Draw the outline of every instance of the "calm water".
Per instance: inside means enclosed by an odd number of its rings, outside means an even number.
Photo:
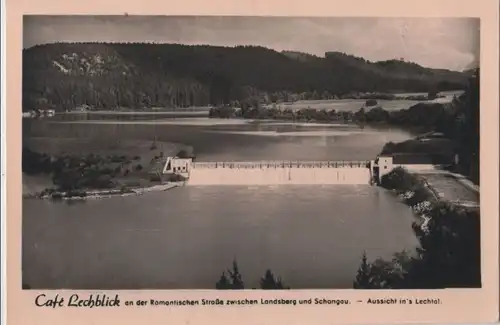
[[[414,246],[417,242],[411,231],[412,215],[406,206],[399,203],[389,194],[376,187],[362,186],[330,186],[326,187],[289,186],[257,188],[231,187],[180,188],[166,193],[155,193],[137,197],[124,197],[70,204],[34,200],[24,205],[24,234],[23,274],[25,282],[36,288],[134,289],[143,288],[200,288],[213,289],[222,271],[231,265],[233,258],[237,259],[245,282],[250,287],[257,287],[259,279],[269,267],[294,288],[350,288],[364,249],[370,257],[389,257],[391,253]]]
[[[374,158],[388,141],[398,142],[410,138],[409,133],[394,129],[378,130],[350,125],[300,124],[272,122],[254,124],[244,120],[225,120],[202,118],[183,118],[152,121],[121,122],[109,121],[51,122],[46,121],[26,120],[24,124],[25,136],[61,137],[65,138],[78,137],[94,137],[104,141],[116,139],[143,139],[182,143],[193,146],[198,160],[206,161],[223,160],[352,160],[364,160]]]
[[[339,185],[324,187],[299,186],[251,187],[187,187],[135,197],[112,198],[71,204],[25,199],[23,208],[23,282],[34,288],[78,288],[127,289],[150,288],[213,288],[220,275],[236,258],[248,287],[257,287],[259,279],[269,267],[293,288],[351,288],[362,253],[366,250],[370,259],[389,256],[394,252],[414,247],[417,242],[411,230],[412,213],[390,194],[376,187]],[[193,145],[199,161],[231,160],[286,159],[330,160],[373,159],[387,141],[400,141],[409,138],[409,133],[393,130],[361,129],[349,126],[285,125],[280,123],[255,125],[227,122],[214,125],[214,121],[195,119],[143,122],[118,126],[109,122],[69,124],[29,129],[33,136],[73,136],[72,131],[81,136],[90,129],[93,136],[107,137],[127,127],[127,137],[146,138],[155,135],[161,140],[181,142]]]

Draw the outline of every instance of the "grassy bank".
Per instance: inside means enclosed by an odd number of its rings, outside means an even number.
[[[104,195],[126,194],[135,189],[146,188],[177,180],[167,178],[160,174],[166,157],[175,155],[182,151],[192,152],[191,148],[181,144],[152,141],[135,141],[123,140],[68,138],[30,138],[24,139],[23,154],[23,196],[40,196],[54,195],[58,197],[83,197],[95,195],[98,189]]]

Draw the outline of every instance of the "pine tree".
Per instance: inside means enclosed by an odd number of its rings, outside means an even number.
[[[273,275],[272,271],[268,269],[263,277],[260,282],[261,289],[276,290],[288,289],[289,288],[285,287],[281,279],[282,278],[277,278]]]
[[[362,261],[357,273],[356,279],[353,283],[353,288],[358,289],[367,289],[371,288],[370,266],[367,261],[367,259],[366,252],[363,252]]]
[[[219,280],[216,284],[216,289],[221,290],[226,290],[231,289],[231,285],[225,273],[226,272],[223,272]]]
[[[216,284],[216,289],[218,289],[225,290],[223,289],[239,290],[244,289],[244,283],[242,279],[242,275],[240,274],[238,266],[236,260],[234,260],[232,270],[228,270],[229,278],[228,275],[227,277],[225,272],[223,272],[219,280]]]
[[[240,274],[238,266],[236,260],[234,260],[233,263],[233,268],[232,272],[231,270],[228,271],[230,275],[232,287],[232,289],[238,290],[236,289],[244,289],[244,283],[242,279],[242,275]]]

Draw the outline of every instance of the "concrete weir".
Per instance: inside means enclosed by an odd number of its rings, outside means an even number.
[[[368,161],[338,162],[274,162],[242,162],[193,163],[190,169],[187,184],[192,186],[213,185],[283,185],[287,184],[294,185],[330,185],[339,184],[366,185],[370,184],[371,178],[371,169]]]

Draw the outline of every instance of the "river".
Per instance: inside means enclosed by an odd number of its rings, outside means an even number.
[[[184,187],[162,192],[129,197],[118,197],[67,204],[33,199],[23,199],[23,283],[38,289],[64,288],[81,289],[213,289],[222,272],[231,266],[233,259],[237,260],[247,288],[258,287],[260,278],[268,267],[288,285],[295,289],[318,288],[351,288],[364,250],[370,260],[379,257],[389,258],[393,253],[414,248],[417,242],[410,226],[414,218],[410,210],[389,193],[377,187],[365,186],[338,185],[334,186],[276,186],[256,187],[240,186]],[[278,123],[249,124],[241,121],[222,121],[194,118],[150,122],[146,121],[129,122],[87,121],[30,129],[31,134],[51,136],[73,136],[91,128],[96,136],[106,137],[115,133],[108,127],[130,128],[127,136],[149,138],[153,134],[161,140],[177,141],[193,145],[199,161],[283,159],[332,160],[356,160],[373,159],[387,141],[401,141],[412,136],[405,131],[387,129],[381,130],[351,126],[297,125]]]

